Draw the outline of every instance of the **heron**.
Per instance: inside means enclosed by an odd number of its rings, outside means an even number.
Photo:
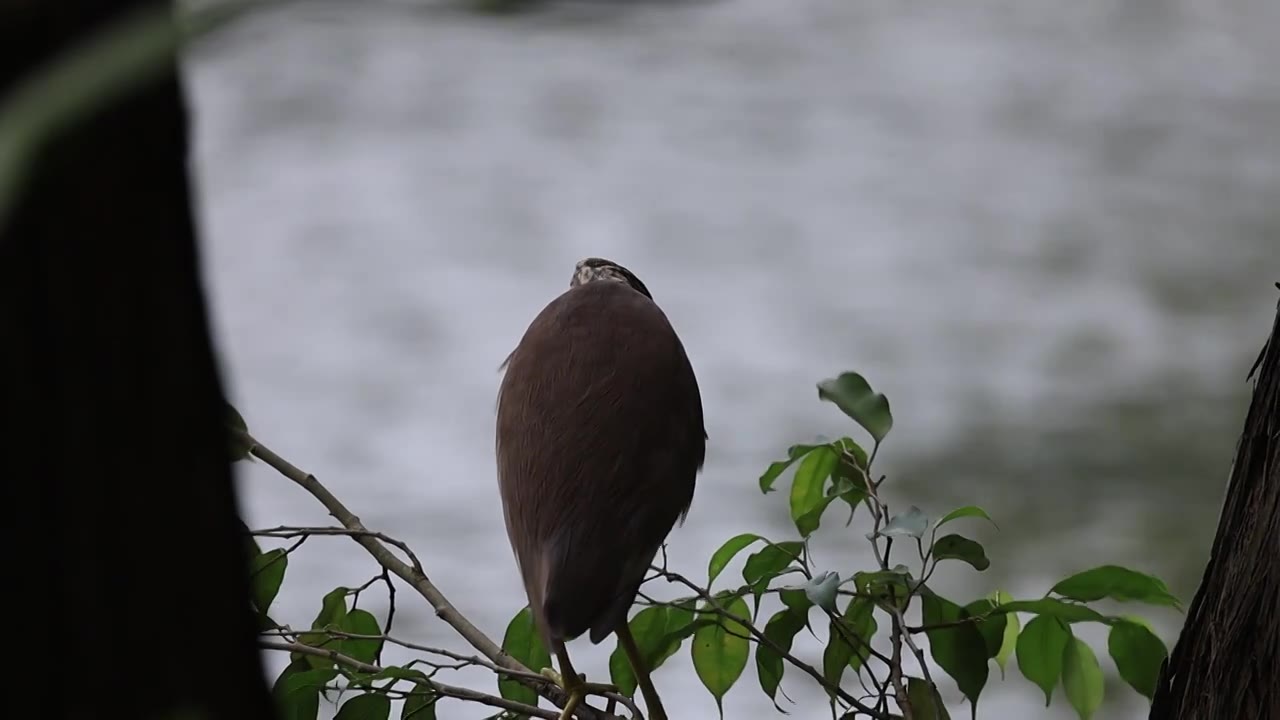
[[[612,684],[587,682],[574,668],[565,644],[587,633],[593,646],[615,633],[632,668],[651,718],[665,720],[666,714],[628,624],[628,614],[650,565],[672,529],[686,520],[704,461],[707,438],[698,381],[680,338],[644,283],[629,269],[605,258],[589,257],[576,262],[567,290],[550,301],[534,318],[500,369],[505,369],[498,393],[495,446],[498,483],[506,528],[537,632],[561,669],[540,669],[566,692],[560,720],[568,720],[587,697],[617,690]]]

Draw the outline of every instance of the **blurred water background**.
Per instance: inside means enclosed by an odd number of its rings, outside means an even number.
[[[889,396],[897,422],[878,459],[892,502],[937,514],[973,501],[993,513],[1001,531],[973,523],[964,531],[987,544],[992,569],[944,568],[934,584],[963,601],[1002,587],[1022,596],[1040,595],[1059,577],[1107,561],[1159,574],[1188,602],[1207,556],[1249,390],[1244,378],[1270,327],[1280,260],[1280,4],[1271,0],[1082,2],[787,0],[561,4],[513,17],[478,16],[452,4],[312,1],[282,5],[205,44],[188,58],[206,275],[230,393],[260,440],[326,482],[369,526],[410,542],[451,601],[495,639],[524,601],[501,522],[492,456],[497,368],[537,310],[566,287],[575,260],[597,254],[630,266],[649,286],[682,335],[701,381],[711,445],[691,515],[670,539],[671,567],[699,579],[714,548],[738,531],[792,537],[783,494],[760,495],[757,476],[793,442],[859,432],[817,397],[814,382],[851,368]],[[294,556],[273,616],[306,626],[326,590],[368,580],[375,566],[352,542],[316,538]],[[237,466],[245,513],[252,526],[329,524],[317,502],[260,463]],[[979,709],[986,718],[1074,718],[1059,690],[1052,709],[1011,664],[1007,680],[994,673]],[[715,704],[691,671],[686,649],[655,676],[676,718],[716,717]],[[847,530],[833,511],[815,548],[818,564],[848,570],[866,561],[864,514]],[[465,649],[419,598],[401,591],[394,633],[416,641]],[[727,718],[781,718],[759,691],[753,663],[724,702]],[[793,717],[829,717],[817,687],[793,672],[783,680]],[[1146,717],[1141,699],[1112,680],[1101,718]],[[611,646],[571,645],[580,670],[602,679]],[[1121,608],[1149,614],[1171,647],[1182,616],[1146,608]],[[478,708],[444,703],[440,718],[483,718]],[[953,711],[969,715],[950,680],[942,686]],[[1104,634],[1086,631],[1109,673]],[[480,671],[452,679],[494,690]],[[798,638],[801,656],[821,660]]]

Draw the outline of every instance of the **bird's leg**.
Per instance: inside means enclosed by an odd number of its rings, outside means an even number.
[[[545,668],[541,671],[542,675],[552,680],[567,693],[566,703],[561,712],[559,720],[571,720],[576,710],[585,700],[588,695],[599,695],[612,692],[617,692],[618,688],[613,684],[588,683],[574,669],[563,641],[554,641],[555,652],[560,668],[559,674],[553,668]]]
[[[667,720],[666,714],[656,690],[651,680],[649,669],[641,655],[634,638],[626,622],[621,622],[616,631],[623,649],[626,654],[644,698],[650,720]]]

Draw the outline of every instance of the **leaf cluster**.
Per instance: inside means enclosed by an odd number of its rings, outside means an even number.
[[[1105,614],[1092,604],[1106,600],[1179,608],[1178,601],[1157,577],[1113,564],[1101,564],[1064,577],[1039,597],[1016,598],[998,587],[979,598],[954,600],[931,581],[940,562],[960,562],[981,573],[992,566],[984,546],[973,534],[951,529],[959,520],[978,520],[1000,531],[993,518],[977,504],[954,508],[935,519],[915,504],[893,513],[879,492],[886,478],[873,476],[873,462],[894,424],[889,401],[857,373],[847,372],[817,384],[819,400],[831,403],[870,437],[870,453],[852,437],[792,445],[756,479],[760,493],[784,496],[796,536],[774,539],[748,531],[726,539],[709,557],[705,584],[697,585],[659,566],[655,577],[685,583],[695,594],[668,602],[647,602],[628,624],[652,670],[660,669],[686,642],[693,670],[723,714],[723,698],[740,681],[753,658],[759,688],[783,714],[783,677],[801,670],[825,689],[833,709],[850,717],[909,717],[925,720],[950,717],[937,678],[945,674],[977,715],[978,701],[996,669],[1002,678],[1011,659],[1049,704],[1058,690],[1082,720],[1092,718],[1103,702],[1104,676],[1097,652],[1075,632],[1082,622],[1108,626],[1107,652],[1124,683],[1150,700],[1168,650],[1148,622],[1138,616]],[[809,541],[821,529],[846,534],[862,509],[871,530],[861,536],[873,546],[874,567],[818,568],[809,552]],[[508,628],[508,649],[529,664],[547,663],[523,609]],[[609,666],[611,680],[628,696],[635,695],[635,675],[620,647],[615,647]],[[822,667],[803,667],[790,652],[801,633],[822,644]],[[745,552],[740,585],[717,590],[731,564]],[[908,674],[901,659],[911,653],[920,661],[922,676]],[[843,523],[823,525],[833,506],[844,508]],[[907,563],[891,561],[893,550],[908,553]],[[919,618],[919,625],[908,624],[909,614]],[[777,609],[761,612],[765,601]]]

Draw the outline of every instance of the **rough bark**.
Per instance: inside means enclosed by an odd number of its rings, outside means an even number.
[[[1190,607],[1181,634],[1160,679],[1149,716],[1153,720],[1211,720],[1280,718],[1280,587],[1280,303],[1274,326],[1258,363],[1253,395],[1237,450],[1213,548],[1200,585]]]
[[[274,716],[249,605],[246,543],[241,534],[224,422],[223,391],[206,316],[188,177],[188,123],[180,78],[172,64],[162,78],[70,127],[39,152],[37,169],[0,233],[0,404],[7,416],[2,476],[7,493],[9,610],[4,624],[13,695],[38,704],[42,717],[61,716],[265,720]],[[0,7],[0,97],[7,96],[23,78],[112,19],[150,3],[124,0],[16,0]]]

